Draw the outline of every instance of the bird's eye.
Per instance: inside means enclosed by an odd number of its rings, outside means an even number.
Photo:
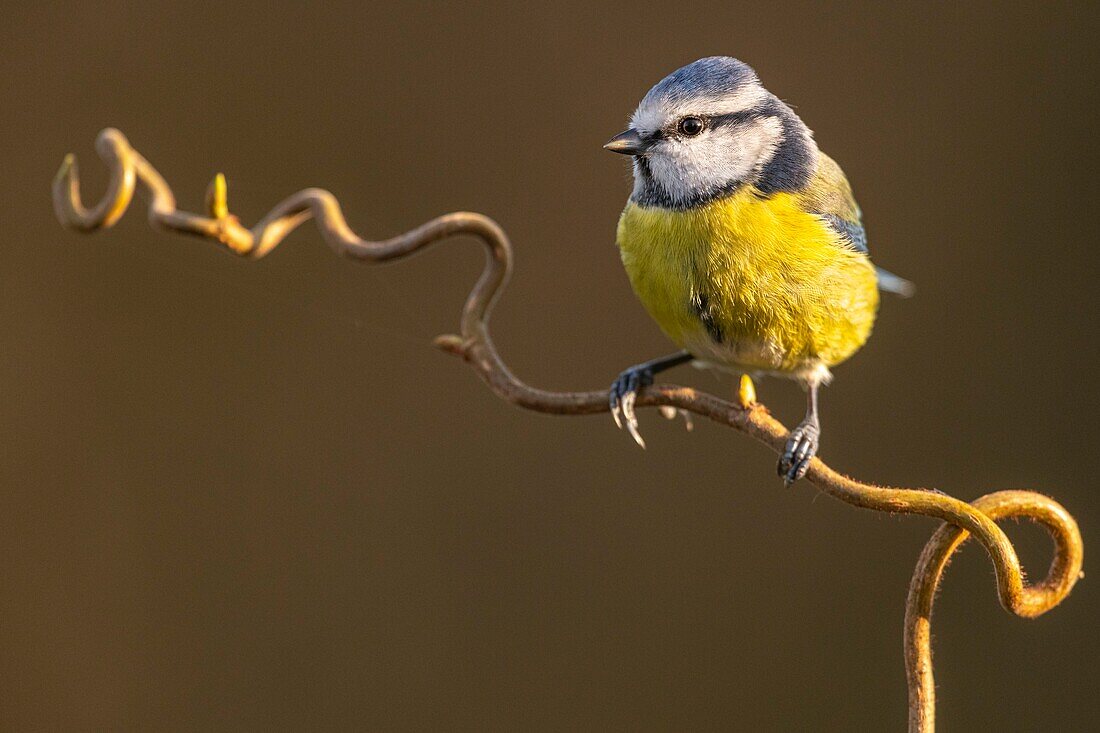
[[[677,131],[684,136],[695,136],[699,134],[703,131],[705,125],[701,118],[693,116],[689,116],[681,119],[677,125]]]

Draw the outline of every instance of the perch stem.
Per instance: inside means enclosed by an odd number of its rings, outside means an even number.
[[[118,130],[107,129],[99,134],[96,148],[112,174],[105,197],[89,210],[82,205],[75,157],[67,155],[54,181],[53,196],[57,217],[65,225],[87,233],[112,226],[127,210],[139,180],[150,197],[149,220],[156,226],[213,240],[237,255],[257,259],[266,255],[297,227],[313,218],[326,242],[337,252],[357,260],[377,262],[404,258],[442,240],[464,234],[478,239],[486,248],[486,266],[466,300],[460,320],[460,334],[437,337],[438,347],[465,360],[499,397],[529,410],[564,415],[605,413],[609,408],[606,392],[553,392],[531,387],[512,374],[494,346],[488,328],[490,312],[507,281],[512,267],[512,248],[502,227],[484,215],[468,212],[449,213],[383,242],[364,240],[351,231],[333,194],[319,188],[301,190],[279,203],[250,230],[229,213],[224,177],[217,176],[206,198],[209,217],[181,211],[167,182]],[[944,520],[923,550],[910,585],[905,619],[905,657],[909,694],[909,730],[913,733],[931,733],[934,729],[934,695],[930,627],[934,595],[950,556],[972,534],[986,550],[995,568],[999,599],[1004,608],[1020,617],[1033,618],[1058,605],[1069,593],[1082,572],[1083,546],[1079,530],[1071,515],[1056,501],[1036,492],[1017,490],[992,492],[969,504],[934,490],[877,486],[843,476],[815,457],[805,478],[822,492],[857,507],[892,513],[922,515]],[[638,397],[636,406],[668,406],[693,413],[741,431],[780,454],[788,433],[743,383],[738,404],[686,387],[659,383],[648,388]],[[1054,541],[1053,560],[1044,580],[1026,584],[1016,551],[995,520],[1010,518],[1028,518],[1046,527]]]

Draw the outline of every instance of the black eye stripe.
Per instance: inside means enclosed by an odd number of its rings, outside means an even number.
[[[777,116],[773,106],[765,104],[750,109],[718,115],[687,115],[691,117],[697,117],[703,121],[705,129],[733,126],[755,119],[760,119]],[[665,129],[658,129],[644,136],[646,139],[654,142],[670,138],[685,137],[693,137],[680,133],[677,128],[683,118],[681,118]]]
[[[763,118],[769,116],[765,109],[759,108],[753,108],[751,109],[714,116],[709,119],[710,125],[715,127],[736,125],[750,120]]]
[[[752,120],[773,116],[773,111],[766,106],[759,106],[750,109],[718,115],[690,115],[703,120],[705,128],[714,128],[737,125]],[[655,135],[656,139],[677,134],[677,127],[681,121],[677,121],[670,130],[660,131]]]

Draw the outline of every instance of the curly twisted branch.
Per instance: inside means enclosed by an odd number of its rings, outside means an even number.
[[[512,264],[512,248],[502,228],[483,214],[460,212],[440,216],[404,234],[378,242],[361,239],[348,227],[335,196],[323,189],[304,189],[281,202],[249,231],[228,211],[225,179],[219,174],[207,191],[207,217],[180,211],[165,180],[117,129],[105,129],[97,139],[97,151],[112,173],[106,196],[90,211],[81,204],[75,157],[67,155],[52,185],[57,217],[64,225],[87,232],[112,226],[127,210],[139,179],[151,195],[149,218],[153,225],[214,240],[235,254],[257,259],[267,254],[298,226],[312,218],[328,244],[339,253],[361,260],[383,261],[405,257],[441,240],[463,234],[478,238],[487,247],[487,265],[463,306],[459,335],[443,335],[434,340],[438,347],[467,361],[498,396],[522,407],[546,413],[576,415],[608,411],[606,392],[551,392],[528,386],[511,373],[492,344],[487,326],[491,308],[508,278]],[[911,583],[906,609],[905,658],[909,691],[909,730],[913,733],[929,733],[934,730],[934,688],[931,657],[930,625],[934,595],[949,558],[971,534],[979,540],[993,562],[1000,601],[1005,609],[1024,618],[1039,616],[1062,602],[1081,575],[1083,544],[1073,516],[1054,500],[1032,491],[998,491],[968,504],[933,490],[879,487],[843,476],[815,457],[805,478],[821,491],[849,504],[872,510],[934,517],[944,521],[923,550]],[[651,386],[638,397],[637,406],[663,406],[695,413],[745,433],[778,453],[784,446],[788,430],[754,399],[750,382],[743,384],[739,405],[687,387],[662,384]],[[1054,540],[1054,558],[1045,579],[1027,585],[1014,547],[994,520],[1023,517],[1043,524]]]

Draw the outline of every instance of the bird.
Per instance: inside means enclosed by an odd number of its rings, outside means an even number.
[[[806,417],[789,433],[776,470],[787,486],[803,477],[820,446],[819,389],[832,380],[832,368],[848,359],[867,342],[879,309],[879,290],[910,296],[914,284],[871,263],[861,211],[841,167],[818,148],[810,129],[790,106],[766,89],[750,65],[726,55],[698,59],[666,76],[647,92],[632,115],[628,129],[612,138],[604,148],[632,158],[633,189],[617,224],[616,240],[632,289],[657,325],[681,351],[624,369],[609,389],[609,402],[614,421],[644,447],[634,407],[639,393],[652,384],[656,374],[688,361],[734,373],[781,376],[801,384],[807,395]]]

